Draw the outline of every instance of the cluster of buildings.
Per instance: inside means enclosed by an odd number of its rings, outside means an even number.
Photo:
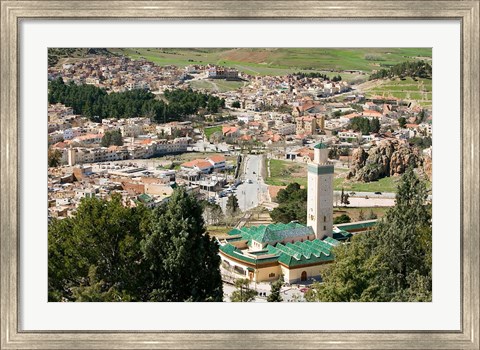
[[[51,148],[61,153],[60,164],[68,164],[72,166],[76,164],[123,160],[130,159],[140,159],[169,154],[185,153],[192,139],[188,136],[194,131],[190,122],[172,122],[164,124],[152,123],[149,118],[114,119],[115,118],[104,119],[99,123],[90,121],[79,115],[74,115],[72,109],[61,104],[49,105],[48,118],[48,141]],[[122,136],[122,145],[110,145],[102,146],[102,139],[105,133],[119,130]]]
[[[159,66],[144,59],[132,60],[124,56],[96,56],[92,58],[79,60],[74,62],[48,68],[48,79],[53,80],[61,76],[65,83],[73,82],[78,85],[86,84],[104,88],[108,91],[119,92],[136,89],[147,89],[151,91],[158,91],[162,86],[178,84],[184,76],[184,70],[174,66]]]
[[[333,165],[328,162],[328,147],[320,142],[314,148],[314,159],[308,165],[307,225],[294,222],[286,224],[281,223],[240,228],[231,230],[226,238],[220,241],[220,254],[223,268],[256,282],[273,281],[282,276],[285,282],[290,283],[310,282],[314,280],[320,280],[325,267],[335,259],[331,249],[347,240],[356,233],[370,229],[375,225],[375,220],[333,226]]]

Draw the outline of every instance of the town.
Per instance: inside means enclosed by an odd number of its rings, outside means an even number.
[[[272,268],[272,258],[314,255],[322,267],[332,260],[331,249],[356,234],[367,230],[395,204],[396,184],[409,167],[431,185],[432,130],[431,87],[423,77],[423,71],[414,77],[406,75],[390,76],[390,89],[382,90],[382,78],[368,79],[369,72],[353,69],[327,73],[300,71],[282,75],[251,75],[235,66],[213,64],[159,65],[143,57],[133,59],[124,54],[106,52],[89,53],[80,59],[59,61],[47,68],[50,87],[48,113],[48,220],[74,217],[83,198],[107,199],[118,193],[124,206],[156,208],[168,202],[177,187],[181,187],[205,204],[203,215],[208,232],[217,238],[220,245],[221,267],[226,301],[234,292],[235,280],[243,276],[256,285],[255,301],[265,301],[279,275],[287,276],[283,289],[285,302],[303,300],[310,284],[322,278],[310,268],[298,275],[288,268]],[[316,188],[326,170],[330,175],[331,225],[320,230],[309,199],[305,221],[282,211],[281,191],[290,190],[295,182],[302,188]],[[93,100],[80,104],[70,98],[68,93],[79,87],[87,89],[89,94],[100,94],[104,106],[114,105],[117,94],[130,94],[139,104],[130,111],[127,104],[115,114],[97,106]],[[254,240],[261,235],[257,228],[283,235],[276,244]],[[420,91],[398,94],[404,81],[411,82],[410,86],[419,86]],[[175,104],[188,100],[191,106],[175,113]],[[261,259],[268,263],[265,272],[257,267]],[[255,241],[263,257],[253,251]],[[311,173],[319,175],[319,180],[309,178]],[[174,101],[181,94],[182,101]]]

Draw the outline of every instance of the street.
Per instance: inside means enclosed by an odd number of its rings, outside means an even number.
[[[238,200],[239,206],[241,211],[245,211],[256,207],[263,202],[268,201],[268,186],[265,184],[261,174],[263,165],[263,157],[260,155],[247,155],[244,159],[244,173],[239,177],[242,179],[242,183],[238,186],[232,195],[236,195]],[[224,197],[219,199],[219,204],[225,212],[227,197]]]

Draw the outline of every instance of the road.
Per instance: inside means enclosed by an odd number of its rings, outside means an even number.
[[[262,175],[263,159],[262,155],[246,155],[244,161],[244,171],[240,178],[242,179],[242,183],[236,189],[233,194],[237,196],[238,203],[241,211],[245,211],[256,207],[260,204],[268,200],[268,187],[264,182]],[[220,199],[219,204],[225,212],[227,196]]]

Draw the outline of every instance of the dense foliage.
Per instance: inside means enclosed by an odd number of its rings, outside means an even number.
[[[122,146],[123,144],[123,138],[121,133],[119,129],[111,131],[106,131],[103,136],[101,142],[101,146],[104,147],[108,147],[112,145],[118,146]]]
[[[335,217],[334,221],[333,219],[333,224],[338,224],[349,223],[351,222],[351,218],[346,214],[342,214],[342,215]]]
[[[273,221],[287,223],[293,221],[297,221],[305,224],[307,217],[307,189],[302,189],[298,183],[291,183],[286,188],[279,191],[275,200],[280,204],[277,208],[273,209],[270,215]]]
[[[297,73],[293,73],[293,75],[298,77],[302,79],[305,78],[320,78],[324,80],[329,80],[328,76],[326,74],[318,72],[295,72]]]
[[[408,141],[410,145],[415,146],[421,149],[424,149],[429,147],[432,146],[432,138],[430,137],[421,137],[415,136],[417,137],[410,138]]]
[[[105,118],[112,118],[149,117],[158,122],[165,122],[182,119],[203,110],[209,113],[215,113],[226,104],[224,100],[214,96],[197,92],[190,89],[165,90],[164,96],[167,102],[156,100],[154,95],[147,90],[140,89],[116,93],[115,92],[108,94],[104,89],[89,85],[65,84],[61,77],[49,83],[48,103],[61,103],[73,108],[74,113],[83,115],[95,121]]]
[[[151,210],[141,206],[133,208],[123,206],[120,195],[113,195],[109,201],[92,198],[83,199],[75,216],[61,220],[53,219],[49,226],[48,269],[49,273],[48,288],[49,301],[221,301],[223,297],[221,277],[219,269],[220,262],[217,243],[206,233],[202,215],[202,209],[193,196],[186,193],[185,189],[179,188],[173,194],[168,203]]]
[[[362,132],[363,135],[367,135],[371,133],[375,133],[379,132],[380,128],[380,123],[378,119],[379,118],[372,118],[372,120],[367,119],[369,118],[361,117],[355,117],[351,119],[350,124],[350,128],[354,130],[354,131],[358,131]]]
[[[403,78],[407,77],[418,78],[432,78],[432,68],[430,64],[424,61],[418,61],[410,62],[406,61],[395,65],[388,69],[382,69],[370,75],[370,80],[376,79],[391,78],[398,77]]]
[[[398,189],[395,206],[388,210],[384,219],[379,222],[374,230],[354,236],[349,244],[342,244],[334,249],[335,261],[323,276],[323,284],[316,284],[306,296],[308,301],[376,301],[380,302],[391,301],[432,301],[432,250],[431,205],[427,203],[427,193],[425,185],[410,168],[402,177]]]
[[[59,150],[49,148],[48,153],[48,167],[56,167],[60,165],[61,161],[61,156],[62,156]]]

